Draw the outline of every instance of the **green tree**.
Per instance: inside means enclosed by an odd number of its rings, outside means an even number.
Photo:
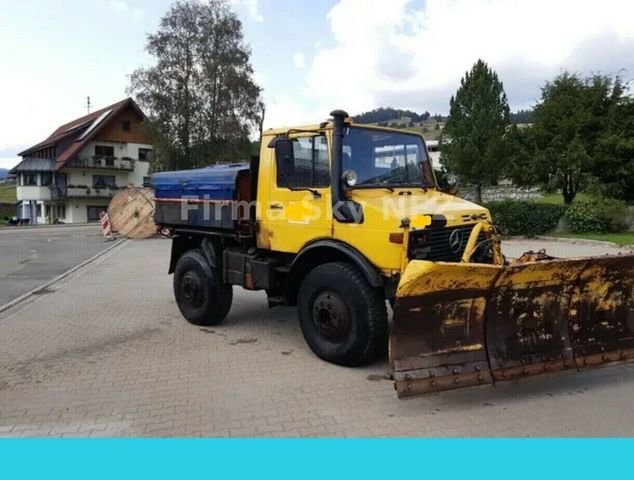
[[[614,112],[616,107],[622,102],[624,93],[623,85],[619,78],[599,75],[584,79],[575,74],[564,72],[543,87],[541,97],[533,112],[533,125],[531,134],[534,141],[530,154],[521,160],[528,163],[522,168],[515,167],[515,180],[522,184],[540,183],[552,189],[561,189],[565,204],[570,204],[580,190],[598,176],[604,176],[606,164],[599,147],[603,138],[605,148],[609,150],[611,142],[606,136],[611,118],[618,124]],[[517,164],[518,158],[513,161]]]
[[[593,169],[593,173],[600,181],[605,194],[630,200],[634,198],[634,98],[627,96],[622,96],[615,104],[608,119],[608,124],[605,131],[599,139],[596,151],[598,157]]]
[[[249,134],[258,128],[264,111],[260,96],[260,89],[253,80],[253,70],[250,63],[250,50],[243,39],[241,22],[225,0],[209,0],[205,2],[186,0],[176,2],[161,20],[158,32],[148,35],[147,51],[156,60],[152,66],[135,70],[131,75],[129,91],[149,116],[147,131],[156,146],[156,169],[190,168],[223,161],[235,161],[249,155],[250,148]]]
[[[475,185],[477,201],[482,203],[482,186],[488,183],[496,183],[504,160],[504,136],[509,123],[509,107],[502,83],[495,72],[482,60],[478,60],[469,72],[462,78],[460,86],[455,95],[450,98],[450,112],[441,136],[441,160],[448,170],[454,172],[465,180]]]
[[[539,184],[541,180],[540,173],[536,167],[534,155],[536,151],[534,129],[530,126],[519,127],[517,124],[512,124],[508,129],[505,135],[505,140],[507,159],[506,174],[512,179],[515,184],[525,186],[533,186]]]

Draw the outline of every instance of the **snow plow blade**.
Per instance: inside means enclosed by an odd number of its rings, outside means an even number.
[[[634,255],[614,256],[548,260],[501,265],[431,262],[414,260],[408,263],[398,287],[390,339],[390,362],[398,395],[402,397],[518,379],[543,373],[611,365],[634,360]]]

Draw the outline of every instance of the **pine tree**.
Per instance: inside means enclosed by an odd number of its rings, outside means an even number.
[[[462,78],[460,86],[456,93],[450,100],[450,113],[441,136],[441,162],[450,171],[454,172],[464,180],[475,185],[477,201],[482,202],[482,186],[489,183],[497,183],[504,163],[504,136],[509,123],[509,107],[502,83],[495,72],[482,60],[478,60],[469,72]]]

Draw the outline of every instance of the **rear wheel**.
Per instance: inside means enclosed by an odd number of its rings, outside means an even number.
[[[353,265],[345,262],[333,262],[316,267],[306,276],[300,288],[298,302],[300,324],[306,342],[316,355],[326,361],[340,365],[351,366],[363,364],[377,357],[387,349],[387,314],[385,300],[382,290],[371,286],[364,275]]]
[[[222,282],[219,272],[211,267],[204,254],[200,249],[185,252],[179,259],[175,268],[173,285],[176,302],[183,316],[192,324],[208,326],[216,324],[225,318],[230,309],[232,301],[232,286]]]

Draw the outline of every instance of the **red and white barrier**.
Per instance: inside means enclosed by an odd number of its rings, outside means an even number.
[[[101,212],[100,215],[100,221],[103,233],[106,240],[111,240],[113,239],[113,235],[111,229],[110,220],[109,222],[108,214],[105,212]]]

